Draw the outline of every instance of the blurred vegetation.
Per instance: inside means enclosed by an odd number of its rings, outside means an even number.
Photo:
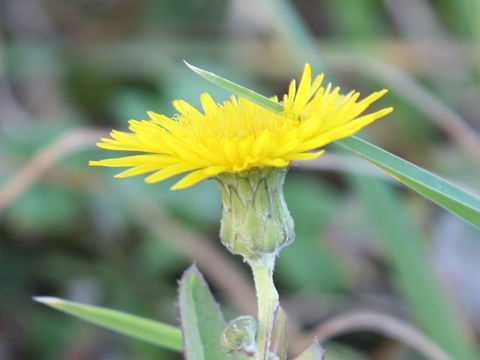
[[[176,280],[195,259],[218,297],[228,308],[227,317],[255,311],[246,295],[232,302],[231,289],[245,284],[220,280],[226,274],[223,258],[242,281],[250,281],[246,267],[218,245],[220,198],[214,182],[206,181],[190,189],[174,192],[168,190],[174,181],[146,186],[140,178],[114,179],[112,170],[87,167],[88,160],[106,157],[93,143],[111,128],[126,128],[128,118],[145,119],[147,110],[173,114],[172,100],[180,97],[198,106],[200,93],[208,91],[219,103],[230,95],[199,78],[183,65],[182,58],[268,95],[282,93],[291,77],[298,77],[303,63],[310,60],[316,73],[325,71],[328,79],[340,84],[345,92],[355,88],[365,94],[385,86],[393,91],[379,101],[379,107],[394,105],[395,112],[370,127],[365,134],[373,142],[417,164],[438,173],[476,194],[480,193],[480,146],[472,136],[480,131],[480,0],[339,1],[207,0],[162,1],[148,0],[0,0],[0,319],[0,360],[21,359],[181,359],[180,355],[108,332],[33,303],[33,295],[50,295],[105,306],[176,324]],[[480,342],[480,231],[393,182],[383,179],[359,159],[360,173],[343,161],[334,166],[293,166],[286,184],[286,199],[296,223],[297,240],[280,254],[276,276],[283,305],[295,328],[308,330],[347,310],[374,310],[407,320],[458,358],[469,360]],[[378,331],[353,330],[324,342],[329,359],[365,359],[419,360],[421,355]],[[23,175],[34,180],[27,187],[15,176],[33,161],[35,165]],[[196,237],[200,251],[189,251],[189,237]],[[213,246],[217,251],[213,260],[199,253]],[[60,141],[65,134],[70,134],[66,145]]]

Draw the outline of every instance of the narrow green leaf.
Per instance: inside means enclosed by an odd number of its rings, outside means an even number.
[[[368,160],[398,180],[432,201],[449,210],[473,224],[480,227],[480,200],[441,178],[407,161],[376,146],[356,137],[353,136],[348,138],[336,141],[337,144],[350,151]]]
[[[279,360],[287,360],[287,330],[286,315],[283,309],[279,306],[275,312],[274,327],[273,327],[270,351],[271,352],[277,355]]]
[[[181,323],[183,334],[185,354],[187,360],[213,360],[242,359],[241,355],[228,355],[227,350],[221,341],[221,335],[223,330],[226,325],[219,307],[212,295],[203,277],[196,267],[193,264],[184,274],[180,282],[179,295],[179,303]]]
[[[32,298],[36,301],[95,324],[120,333],[166,348],[180,352],[182,349],[182,338],[181,331],[176,327],[162,323],[107,308],[82,304],[53,297],[41,297]]]
[[[391,153],[354,136],[335,141],[335,143],[373,163],[396,179],[432,201],[461,217],[476,226],[480,227],[480,200],[439,177]],[[187,64],[191,69],[201,76],[219,86],[235,94],[246,98],[269,110],[277,112],[281,112],[284,108],[281,104],[274,101],[212,73]]]
[[[293,360],[325,360],[324,350],[323,349],[316,339],[315,339],[313,343],[297,357]]]

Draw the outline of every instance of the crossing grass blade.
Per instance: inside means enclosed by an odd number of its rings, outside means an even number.
[[[335,143],[373,163],[399,181],[441,206],[447,209],[471,223],[480,227],[480,199],[477,198],[436,175],[389,152],[354,136],[340,140]]]
[[[396,179],[425,197],[480,228],[480,199],[468,193],[438,176],[391,153],[355,136],[335,141],[336,144],[358,155],[371,162]],[[281,104],[242,86],[208,71],[199,68],[185,62],[189,68],[202,77],[218,86],[223,88],[232,93],[246,98],[259,105],[274,112],[280,112],[284,109]]]

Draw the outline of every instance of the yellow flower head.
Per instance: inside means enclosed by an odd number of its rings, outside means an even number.
[[[325,88],[321,86],[323,75],[317,76],[312,84],[310,67],[307,63],[297,90],[295,80],[291,81],[288,93],[283,98],[284,112],[274,113],[244,98],[231,97],[230,101],[218,104],[207,94],[201,94],[202,112],[182,100],[172,102],[178,113],[171,118],[149,111],[150,120],[129,120],[129,132],[113,130],[110,138],[104,138],[98,146],[105,149],[136,152],[141,154],[89,162],[92,166],[129,167],[115,177],[125,177],[153,173],[144,180],[148,183],[154,183],[182,173],[189,173],[173,186],[173,190],[189,187],[202,180],[223,173],[236,173],[255,168],[276,167],[286,167],[293,159],[310,159],[320,156],[324,151],[318,149],[335,140],[348,137],[375,120],[391,112],[393,108],[386,108],[367,115],[359,116],[372,103],[385,94],[387,90],[376,92],[357,102],[360,94],[353,91],[346,95],[340,95],[338,86],[333,91],[330,83]]]

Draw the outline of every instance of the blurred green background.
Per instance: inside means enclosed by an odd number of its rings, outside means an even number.
[[[188,265],[196,261],[224,308],[227,320],[246,312],[255,314],[248,268],[218,245],[220,198],[214,182],[206,181],[184,191],[168,191],[175,180],[153,185],[144,184],[141,178],[113,179],[110,169],[87,167],[88,160],[108,156],[93,144],[111,128],[125,129],[129,118],[144,119],[148,110],[172,115],[171,101],[180,97],[198,106],[200,93],[207,91],[219,102],[230,96],[185,68],[182,58],[269,96],[285,92],[289,79],[299,76],[304,62],[311,62],[315,73],[325,72],[328,80],[340,85],[345,93],[354,88],[364,94],[383,88],[392,90],[376,106],[395,106],[394,113],[372,125],[362,134],[374,143],[440,175],[477,195],[480,191],[480,0],[343,0],[178,0],[0,0],[0,360],[21,359],[113,360],[134,359],[182,359],[180,355],[103,330],[32,302],[33,295],[49,295],[118,309],[177,324],[176,281]],[[327,359],[416,360],[425,358],[384,331],[366,325],[331,334],[321,325],[351,311],[366,315],[379,312],[409,322],[451,354],[453,359],[477,360],[480,328],[480,231],[389,179],[368,163],[330,146],[326,155],[316,161],[294,164],[286,182],[286,199],[296,223],[297,239],[279,257],[276,277],[282,302],[291,322],[291,351],[296,354],[306,342],[300,331],[326,335]]]

